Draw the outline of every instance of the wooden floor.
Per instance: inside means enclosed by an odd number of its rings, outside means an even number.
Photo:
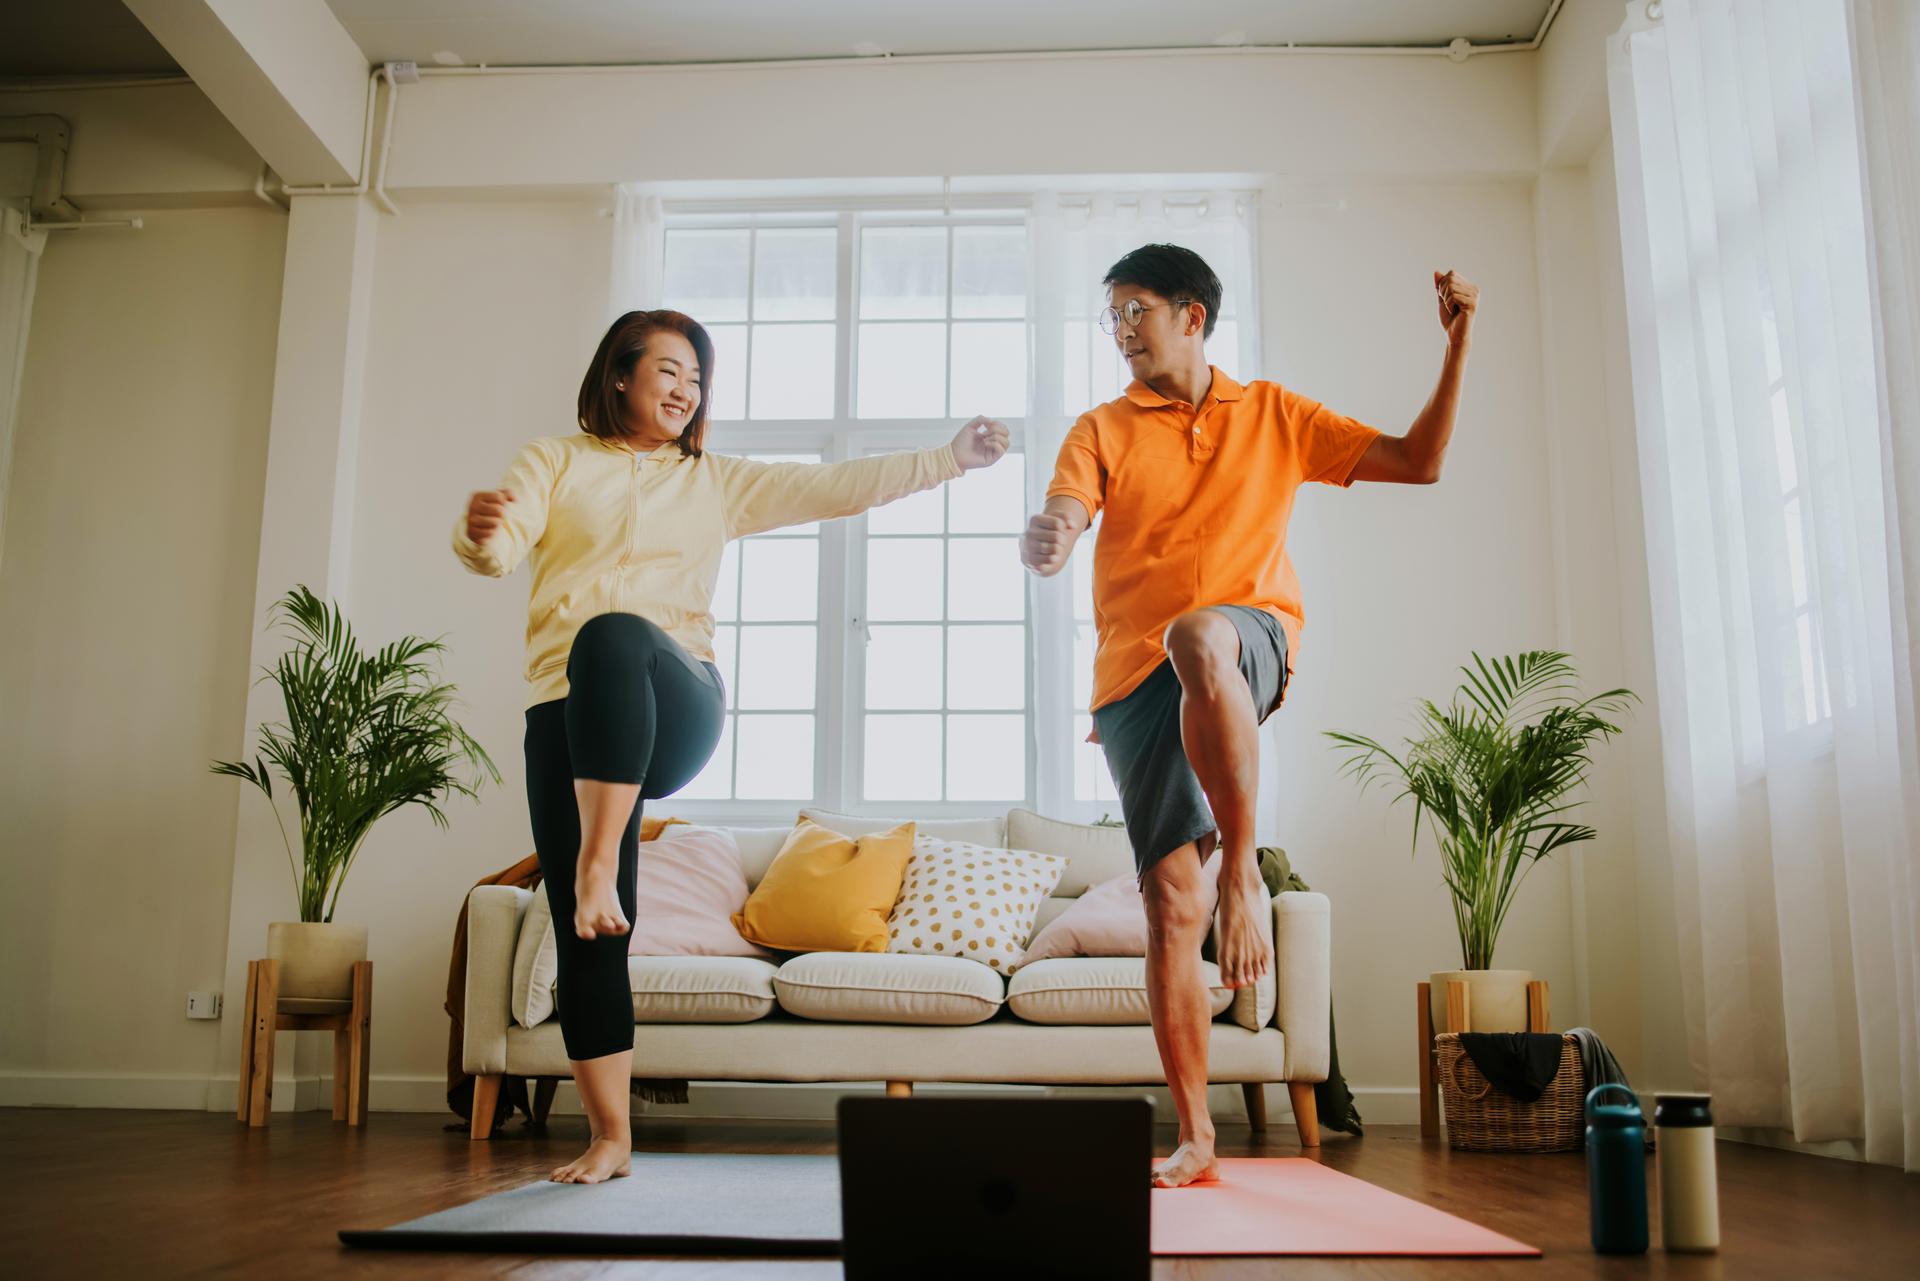
[[[493,1143],[471,1143],[442,1116],[378,1113],[358,1132],[316,1113],[276,1115],[267,1129],[248,1129],[229,1116],[181,1112],[0,1110],[0,1275],[23,1278],[106,1277],[506,1277],[521,1281],[611,1276],[706,1281],[823,1281],[840,1275],[836,1261],[670,1261],[347,1251],[335,1241],[337,1228],[385,1226],[525,1183],[577,1153],[585,1139],[584,1119],[557,1117],[544,1134],[515,1124]],[[1579,1277],[1799,1278],[1912,1278],[1920,1255],[1920,1178],[1888,1169],[1723,1142],[1719,1151],[1724,1249],[1717,1257],[1600,1258],[1589,1252],[1582,1157],[1466,1154],[1422,1144],[1411,1128],[1373,1127],[1362,1141],[1330,1135],[1321,1157],[1329,1166],[1540,1246],[1541,1260],[1161,1259],[1154,1277],[1187,1281],[1242,1281],[1249,1278],[1524,1278],[1529,1281]],[[833,1150],[829,1123],[677,1120],[657,1112],[636,1124],[636,1148],[654,1151],[824,1153]],[[1258,1142],[1242,1127],[1222,1132],[1222,1155],[1299,1156],[1290,1124]]]

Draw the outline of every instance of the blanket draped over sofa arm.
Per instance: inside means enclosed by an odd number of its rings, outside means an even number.
[[[1336,1132],[1362,1135],[1362,1119],[1339,1066],[1332,1011],[1330,970],[1315,966],[1288,966],[1282,957],[1275,958],[1280,982],[1274,1022],[1284,1032],[1288,1079],[1315,1080],[1316,1112],[1321,1125]],[[1283,949],[1298,947],[1303,955],[1330,956],[1330,903],[1324,896],[1310,892],[1304,880],[1292,869],[1285,851],[1276,847],[1259,847],[1259,868],[1274,905],[1276,945]],[[1324,1009],[1324,1021],[1317,1016]]]

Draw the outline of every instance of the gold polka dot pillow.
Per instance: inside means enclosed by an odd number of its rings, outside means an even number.
[[[971,959],[1006,976],[1023,953],[1040,907],[1059,882],[1070,861],[1057,855],[995,848],[934,836],[919,836],[906,868],[901,893],[889,916],[888,952]]]

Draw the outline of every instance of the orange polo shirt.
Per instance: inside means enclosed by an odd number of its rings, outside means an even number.
[[[1070,496],[1084,503],[1090,516],[1105,513],[1096,542],[1092,593],[1098,638],[1091,709],[1127,696],[1165,660],[1163,632],[1174,619],[1192,610],[1217,605],[1248,605],[1276,614],[1287,639],[1289,669],[1295,666],[1304,619],[1301,587],[1285,546],[1296,491],[1304,481],[1350,486],[1355,465],[1381,432],[1274,383],[1257,380],[1243,387],[1214,368],[1211,388],[1199,407],[1164,398],[1137,380],[1119,398],[1082,415],[1065,438],[1047,497]]]

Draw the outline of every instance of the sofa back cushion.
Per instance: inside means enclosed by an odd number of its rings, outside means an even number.
[[[800,811],[800,817],[852,837],[888,830],[908,821],[913,821],[918,835],[968,842],[989,847],[1005,847],[1006,819],[998,815],[963,819],[929,820],[908,816],[885,818],[850,815],[808,808]]]
[[[1092,886],[1124,874],[1135,874],[1132,850],[1123,828],[1071,823],[1052,819],[1024,809],[1014,809],[1007,817],[1006,845],[1012,848],[1062,855],[1071,862],[1054,893],[1061,897],[1077,897]]]

